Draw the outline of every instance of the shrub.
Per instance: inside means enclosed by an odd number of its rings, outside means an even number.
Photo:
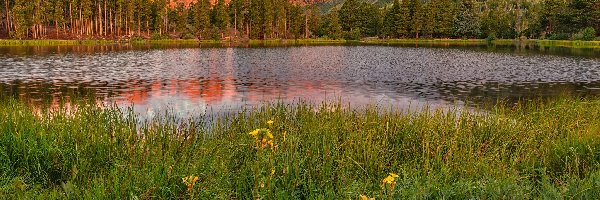
[[[591,41],[595,39],[595,37],[596,33],[594,28],[590,27],[583,29],[577,33],[572,35],[571,39],[574,40]]]
[[[189,33],[186,33],[182,35],[181,39],[196,39],[196,38],[193,34]]]
[[[359,28],[357,28],[350,31],[345,31],[343,35],[345,40],[360,40],[361,36],[361,32]]]
[[[564,33],[555,33],[548,36],[549,41],[550,40],[568,40],[569,38],[568,34]]]
[[[486,41],[489,43],[497,39],[496,34],[493,32],[491,33],[487,36]]]
[[[588,27],[579,32],[582,34],[582,40],[589,41],[591,41],[595,39],[596,33],[595,29],[591,27]]]
[[[161,34],[155,33],[151,35],[151,40],[161,40],[165,38],[165,36],[164,38]]]

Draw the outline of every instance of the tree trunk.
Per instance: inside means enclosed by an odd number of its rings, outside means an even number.
[[[72,34],[73,32],[73,25],[72,10],[72,3],[70,0],[69,5],[69,12],[70,28]]]
[[[308,31],[309,33],[308,28],[308,17],[310,12],[307,10],[305,13],[305,38],[308,38],[309,34]]]
[[[108,22],[107,17],[107,9],[106,9],[107,7],[106,0],[104,2],[104,34],[106,37],[108,29],[107,28],[108,23],[106,22]]]
[[[235,9],[234,14],[234,36],[237,37],[237,9]]]
[[[8,0],[5,0],[6,17],[7,22],[6,25],[7,34],[10,34],[11,24],[10,15],[9,4]]]
[[[58,21],[55,20],[56,35],[57,40],[59,37],[59,30]]]

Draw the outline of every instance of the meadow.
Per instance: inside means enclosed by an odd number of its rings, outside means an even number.
[[[436,110],[426,109],[410,112],[373,106],[359,109],[349,108],[337,103],[310,104],[301,102],[293,104],[275,103],[247,109],[235,114],[184,119],[172,117],[167,113],[158,118],[142,121],[129,110],[121,110],[113,106],[99,107],[96,102],[76,101],[76,107],[57,109],[38,109],[11,97],[0,102],[0,199],[138,199],[161,198],[190,199],[354,199],[365,198],[388,199],[594,199],[600,196],[600,99],[566,97],[548,101],[539,101],[496,105],[483,110],[461,109]]]

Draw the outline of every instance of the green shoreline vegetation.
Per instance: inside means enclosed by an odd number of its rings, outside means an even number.
[[[173,39],[121,41],[115,40],[4,40],[0,39],[0,47],[38,46],[61,46],[84,45],[88,46],[101,45],[129,44],[134,45],[215,45],[238,46],[256,46],[305,45],[342,45],[346,44],[363,45],[452,45],[473,46],[488,45],[511,46],[529,45],[543,47],[587,48],[593,49],[600,48],[600,41],[584,41],[562,40],[522,40],[500,39],[493,40],[477,39],[382,39],[346,40],[322,39],[300,39],[296,40],[290,39],[257,40],[239,41],[206,40],[188,39]]]
[[[195,119],[177,119],[168,117],[142,122],[128,111],[119,110],[113,107],[102,108],[93,103],[79,102],[77,112],[60,109],[53,112],[35,109],[18,100],[11,99],[0,101],[0,199],[146,199],[150,198],[211,199],[356,199],[363,195],[380,199],[472,199],[597,199],[600,194],[600,99],[565,97],[554,100],[520,103],[509,107],[498,104],[485,112],[451,109],[446,111],[425,109],[412,114],[372,107],[356,110],[333,104],[314,105],[301,103],[289,104],[276,103],[214,118],[212,122]]]

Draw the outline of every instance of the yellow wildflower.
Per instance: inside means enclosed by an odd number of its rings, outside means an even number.
[[[190,176],[182,178],[182,181],[187,187],[188,192],[191,192],[195,184],[199,179],[197,176]]]
[[[271,120],[267,121],[268,126],[269,125],[271,125],[275,122],[272,120]]]
[[[389,175],[385,178],[383,179],[383,183],[386,184],[393,184],[395,183],[395,179],[400,176],[396,175],[398,174],[393,173],[389,173]]]
[[[257,137],[258,133],[259,133],[260,129],[256,129],[248,134],[252,135],[253,137]]]
[[[394,178],[391,176],[389,176],[383,179],[383,183],[388,184],[390,184],[394,182]]]
[[[365,195],[360,195],[360,200],[375,200],[375,198],[370,198]]]
[[[270,138],[271,139],[273,139],[273,136],[271,132],[269,131],[268,130],[266,136]]]

